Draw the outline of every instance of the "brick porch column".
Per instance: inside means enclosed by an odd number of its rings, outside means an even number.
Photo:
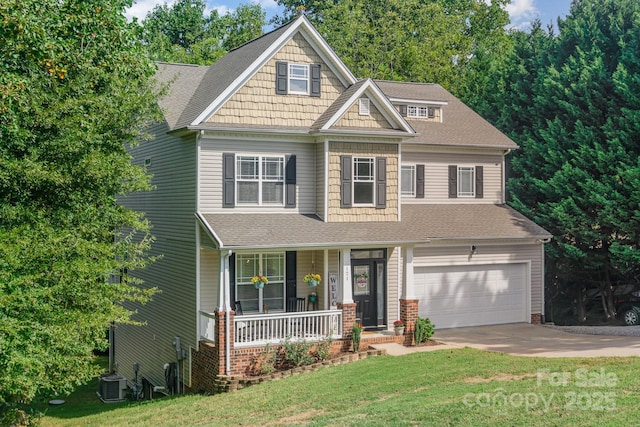
[[[230,333],[228,338],[226,334],[226,312],[222,311],[216,311],[215,339],[216,352],[215,362],[217,375],[226,375],[226,344],[227,338],[230,342],[230,351],[232,354],[234,347],[234,318],[235,314],[234,311],[230,311],[229,315]],[[234,364],[232,360],[230,364]]]
[[[416,321],[418,317],[418,299],[400,299],[400,317],[405,323],[405,328],[404,332],[405,336],[405,344],[409,345],[413,344],[413,334],[415,326]]]
[[[338,308],[341,308],[343,313],[343,350],[349,350],[350,341],[352,336],[352,327],[356,320],[356,303],[338,303]]]

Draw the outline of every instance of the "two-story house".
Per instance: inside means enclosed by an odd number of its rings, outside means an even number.
[[[353,321],[373,331],[388,331],[397,318],[407,321],[406,338],[372,334],[379,340],[410,340],[411,326],[417,316],[430,318],[437,328],[520,322],[540,322],[543,311],[543,244],[551,235],[505,204],[505,156],[518,146],[438,85],[357,79],[304,16],[233,50],[209,67],[161,63],[156,78],[169,86],[168,95],[161,100],[165,120],[152,128],[154,138],[131,150],[136,162],[147,166],[157,190],[131,195],[123,203],[148,215],[155,236],[154,253],[163,257],[137,275],[162,291],[147,306],[137,307],[136,319],[147,322],[145,327],[121,325],[114,330],[113,359],[122,375],[133,379],[132,365],[152,384],[164,385],[166,375],[193,389],[207,389],[217,376],[243,375],[251,358],[267,343],[277,343],[288,337],[313,341],[330,335],[347,349]],[[322,275],[318,286],[307,285],[302,278],[311,272]],[[267,276],[269,283],[261,287],[251,281],[257,275]]]

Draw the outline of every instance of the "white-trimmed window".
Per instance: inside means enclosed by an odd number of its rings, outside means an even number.
[[[375,176],[374,169],[375,159],[371,157],[353,157],[353,201],[355,205],[372,205],[374,202],[374,194]]]
[[[237,193],[236,198],[238,204],[266,205],[283,205],[284,199],[284,156],[252,156],[238,155],[236,158],[237,165],[236,170]]]
[[[236,253],[235,299],[241,302],[243,312],[262,312],[266,305],[270,311],[284,311],[285,305],[285,253],[268,253],[250,254]],[[268,284],[261,289],[256,289],[251,280],[255,275],[262,275],[266,276],[268,280]]]
[[[289,72],[288,74],[289,78],[288,83],[288,93],[295,94],[309,94],[309,66],[305,64],[295,64],[291,63],[289,66]]]
[[[359,115],[365,116],[369,116],[370,114],[370,100],[367,98],[360,98],[359,101]]]
[[[458,166],[457,177],[457,189],[458,197],[475,197],[475,167],[468,167]]]
[[[404,196],[412,196],[412,197],[416,195],[416,169],[415,165],[401,165],[401,195]]]
[[[431,119],[435,118],[436,107],[420,106],[409,105],[407,108],[407,116],[414,118],[426,118]]]

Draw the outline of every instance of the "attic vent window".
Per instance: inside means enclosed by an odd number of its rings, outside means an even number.
[[[370,100],[367,98],[363,98],[359,99],[359,115],[365,116],[369,116],[370,114]]]

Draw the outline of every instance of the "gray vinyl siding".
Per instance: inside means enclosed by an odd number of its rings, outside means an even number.
[[[434,152],[422,152],[402,151],[402,165],[419,164],[425,164],[425,177],[424,198],[419,198],[404,196],[400,199],[402,203],[464,203],[475,204],[479,203],[496,204],[503,204],[503,157],[500,153],[494,154],[455,152],[450,153]],[[448,165],[469,166],[483,166],[484,172],[484,198],[463,197],[449,198],[448,191]]]
[[[138,312],[133,319],[147,323],[143,326],[120,325],[117,329],[115,350],[118,372],[131,380],[134,375],[132,368],[134,361],[140,364],[140,376],[144,376],[157,385],[165,385],[163,364],[176,361],[175,349],[172,344],[174,337],[179,336],[188,356],[180,366],[181,377],[186,384],[190,385],[190,348],[197,348],[196,265],[196,229],[194,215],[196,204],[196,149],[195,138],[179,138],[167,135],[166,125],[158,125],[152,131],[158,137],[143,143],[131,150],[135,163],[142,164],[145,159],[150,159],[149,172],[153,174],[152,183],[155,187],[155,191],[132,194],[121,202],[127,206],[145,213],[152,226],[152,232],[156,239],[152,246],[151,255],[161,257],[144,270],[131,272],[145,281],[145,286],[156,287],[160,290],[146,306],[133,306]]]
[[[433,243],[423,247],[415,247],[414,252],[414,266],[436,266],[482,264],[494,264],[520,262],[530,262],[531,308],[531,314],[543,313],[543,267],[542,252],[540,248],[541,244],[509,244],[468,242],[468,244],[440,245]],[[475,244],[478,252],[469,260],[470,244]]]
[[[219,267],[220,259],[218,251],[208,248],[200,248],[200,310],[213,313],[218,305],[219,285]]]
[[[316,201],[316,183],[315,144],[296,141],[266,140],[262,141],[225,139],[213,139],[205,137],[201,139],[200,164],[200,211],[208,213],[263,213],[272,212],[295,213],[314,213]],[[296,208],[287,210],[284,206],[236,206],[232,208],[222,208],[222,153],[250,154],[296,155]]]

